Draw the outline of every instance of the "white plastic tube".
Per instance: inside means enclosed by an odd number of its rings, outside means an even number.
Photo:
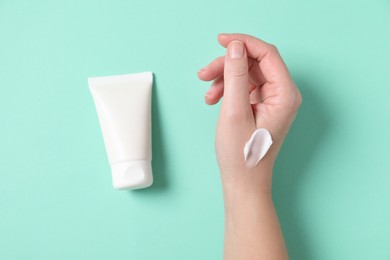
[[[151,72],[143,72],[145,73],[130,74],[113,76],[88,78],[88,82],[95,104],[101,128],[109,162],[111,166],[113,186],[117,189],[135,189],[148,187],[152,184],[153,180],[151,165],[152,154],[151,137],[151,99],[153,76]]]

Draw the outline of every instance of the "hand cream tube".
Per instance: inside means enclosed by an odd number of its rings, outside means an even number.
[[[152,184],[153,180],[151,165],[152,154],[151,145],[151,99],[153,76],[151,72],[143,72],[145,73],[130,74],[113,76],[88,78],[88,82],[95,104],[111,169],[113,186],[117,189],[135,189],[148,187]]]

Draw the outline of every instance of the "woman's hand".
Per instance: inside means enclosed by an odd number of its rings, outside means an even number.
[[[214,81],[204,97],[207,104],[215,104],[223,97],[220,115],[217,126],[216,139],[216,152],[223,183],[234,183],[234,185],[247,185],[252,186],[264,181],[270,189],[270,176],[259,176],[261,171],[272,172],[272,168],[278,152],[301,103],[302,98],[275,46],[248,35],[240,34],[220,34],[217,39],[221,45],[227,48],[226,55],[216,59],[198,72],[199,79],[206,81]],[[265,128],[269,130],[274,142],[267,154],[256,167],[249,169],[245,166],[243,150],[245,144],[257,128]],[[248,172],[255,172],[252,174],[245,174]]]

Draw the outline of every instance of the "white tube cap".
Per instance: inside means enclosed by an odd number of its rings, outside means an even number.
[[[114,188],[119,189],[137,189],[149,187],[153,182],[153,178],[151,165],[151,161],[145,160],[138,160],[136,161],[129,161],[117,163],[111,165],[112,175],[112,180]]]

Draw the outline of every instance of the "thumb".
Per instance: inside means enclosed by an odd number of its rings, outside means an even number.
[[[242,115],[247,115],[251,110],[249,94],[248,89],[248,62],[246,50],[243,42],[239,41],[233,41],[228,44],[225,57],[224,72],[224,98],[222,104],[222,109],[229,114]]]

